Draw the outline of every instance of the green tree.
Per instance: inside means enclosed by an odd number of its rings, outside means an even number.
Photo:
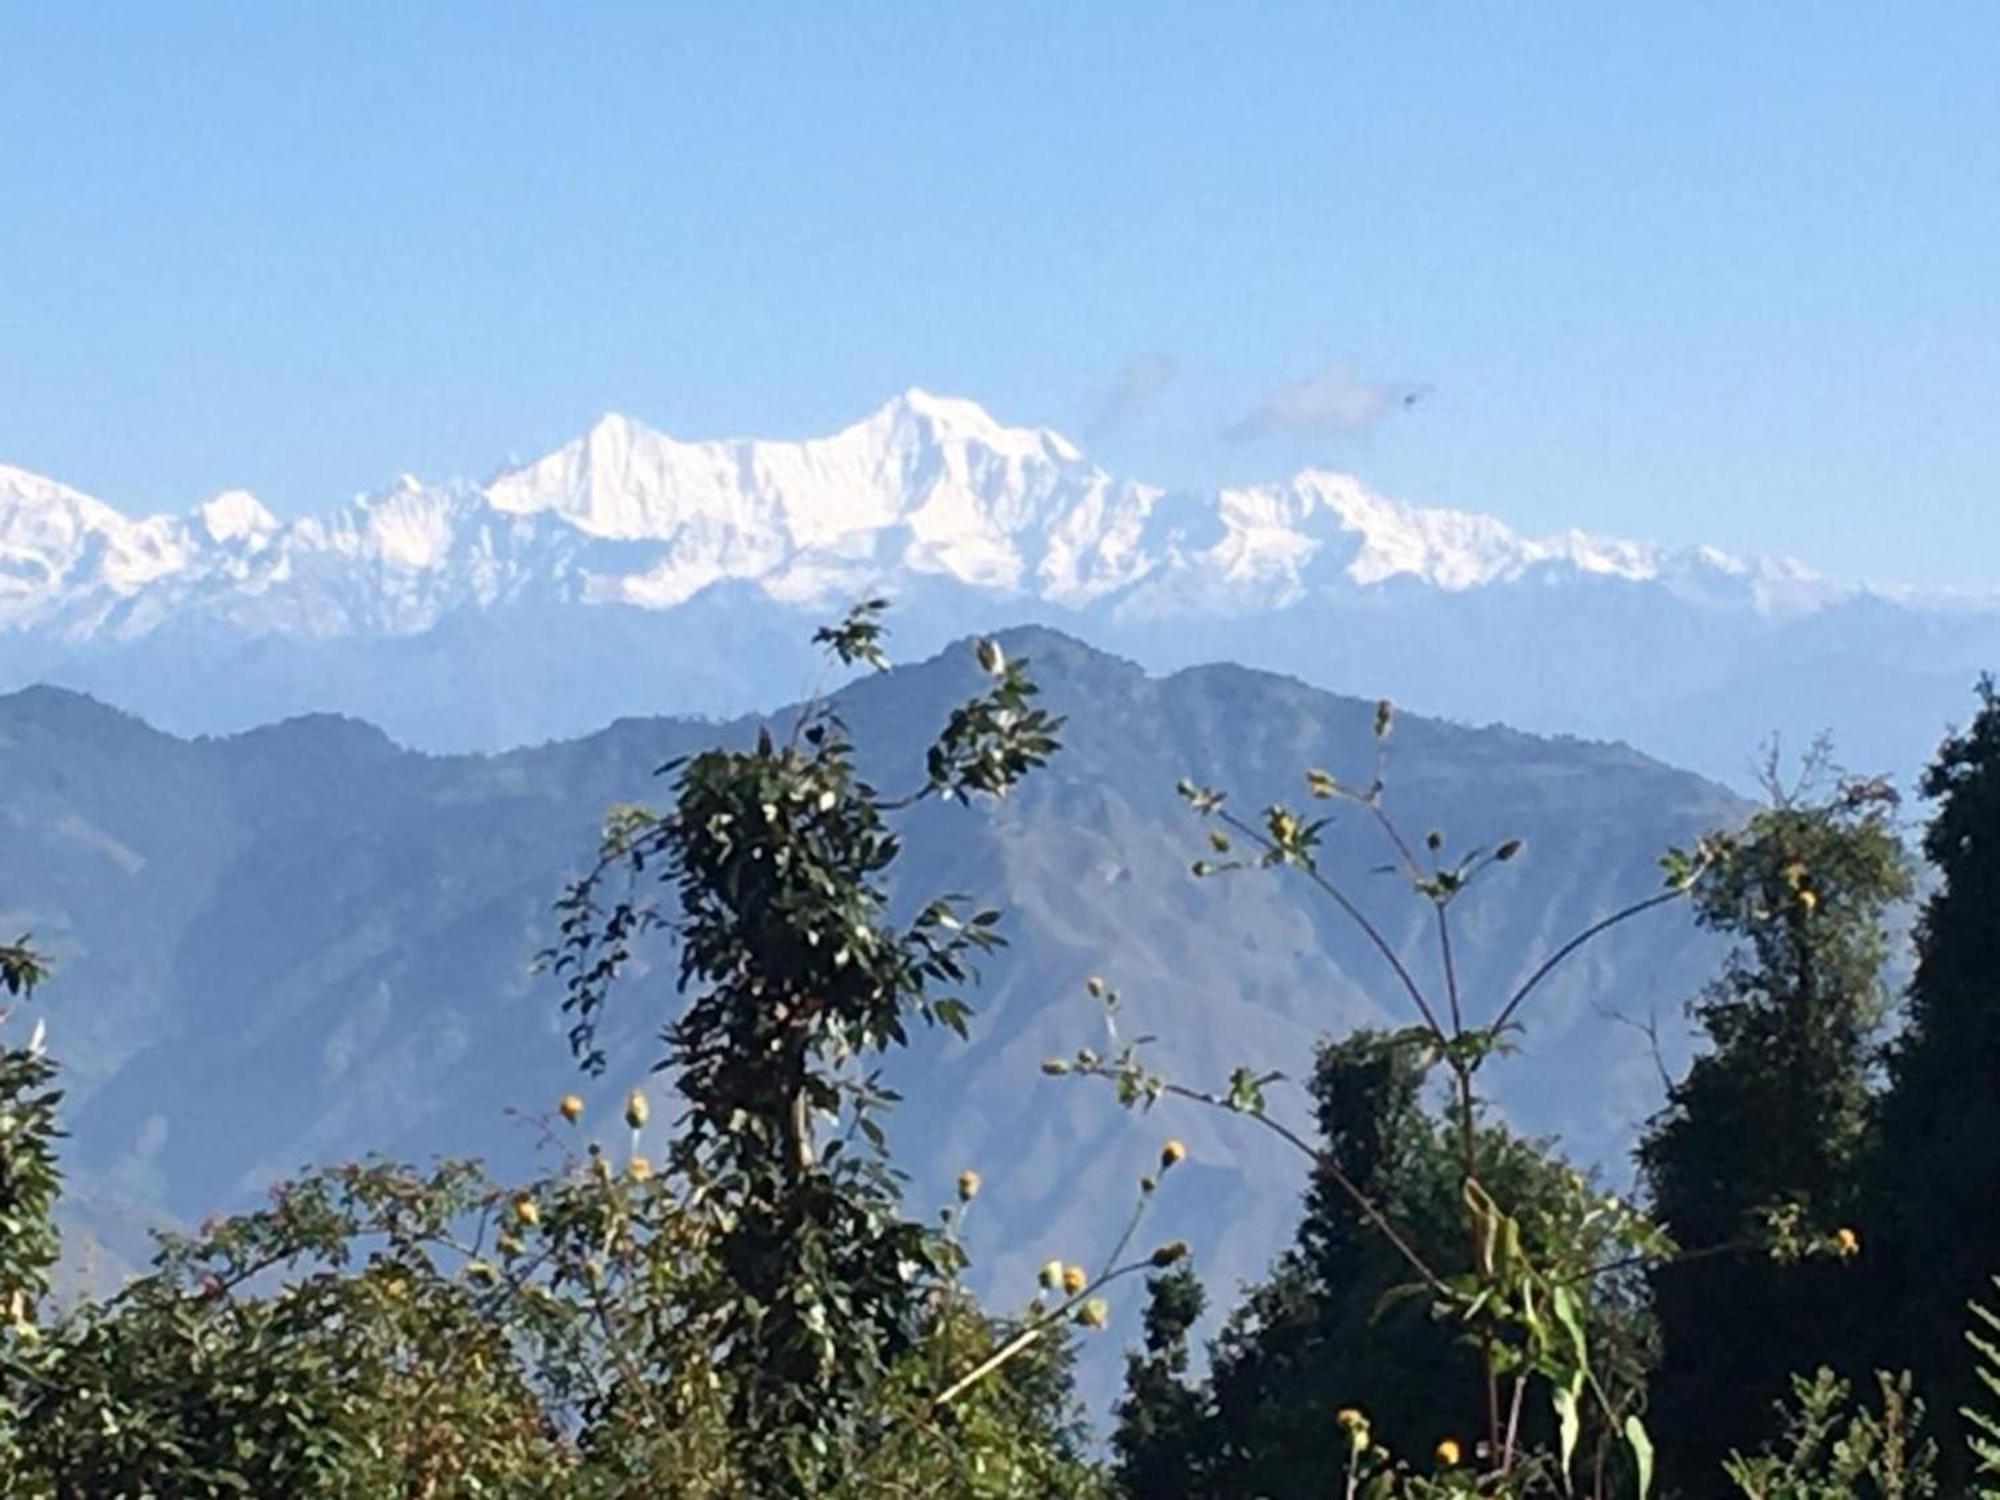
[[[928,1225],[904,1217],[879,1118],[893,1098],[865,1068],[872,1057],[903,1043],[917,1018],[964,1031],[966,1002],[936,989],[966,982],[972,957],[997,945],[997,911],[962,915],[954,898],[933,899],[906,925],[890,920],[884,879],[900,848],[889,815],[922,799],[1000,796],[1055,749],[1059,721],[1034,706],[1035,684],[990,641],[978,653],[991,685],[954,713],[927,757],[924,782],[907,797],[886,797],[860,777],[843,724],[825,703],[808,708],[782,745],[764,731],[749,752],[711,751],[665,769],[676,776],[673,804],[663,812],[628,806],[613,816],[597,866],[567,894],[553,967],[567,975],[574,1044],[589,1066],[601,1066],[595,1030],[609,991],[644,929],[670,924],[679,943],[679,984],[690,998],[666,1029],[663,1063],[686,1107],[668,1156],[674,1178],[716,1215],[717,1303],[702,1310],[733,1394],[732,1422],[745,1468],[771,1493],[821,1494],[854,1444],[881,1442],[879,1393],[896,1362],[917,1345],[924,1302],[912,1290],[952,1274],[957,1248]],[[843,662],[881,662],[878,600],[822,636]],[[649,886],[673,890],[672,918],[651,903]]]
[[[1150,1277],[1144,1319],[1144,1348],[1127,1355],[1124,1395],[1119,1404],[1112,1442],[1118,1480],[1128,1495],[1153,1500],[1173,1500],[1205,1494],[1206,1441],[1211,1431],[1204,1393],[1189,1377],[1191,1332],[1206,1306],[1206,1293],[1192,1267],[1184,1263]]]
[[[1906,1028],[1893,1048],[1882,1122],[1883,1143],[1872,1198],[1887,1290],[1875,1303],[1879,1338],[1889,1359],[1921,1372],[1935,1405],[1954,1412],[1974,1399],[1977,1388],[1962,1333],[1967,1304],[1984,1294],[2000,1242],[2000,946],[2000,697],[1990,676],[1979,684],[1979,709],[1969,727],[1946,738],[1921,787],[1935,805],[1922,847],[1939,880],[1920,917]],[[1948,1484],[1963,1477],[1964,1455],[1948,1443],[1943,1466]]]
[[[1200,1434],[1201,1494],[1222,1497],[1315,1497],[1338,1491],[1347,1474],[1351,1450],[1334,1414],[1344,1409],[1366,1411],[1372,1442],[1392,1453],[1423,1460],[1447,1440],[1473,1453],[1484,1416],[1482,1394],[1463,1377],[1479,1346],[1459,1321],[1437,1317],[1423,1299],[1399,1294],[1409,1283],[1408,1267],[1341,1183],[1357,1188],[1394,1221],[1413,1249],[1447,1281],[1471,1275],[1457,1120],[1425,1102],[1426,1060],[1421,1042],[1411,1036],[1361,1032],[1322,1046],[1312,1080],[1323,1155],[1310,1184],[1297,1240],[1265,1281],[1249,1290],[1213,1345],[1206,1406],[1212,1415]],[[1513,1212],[1531,1257],[1578,1273],[1619,1256],[1623,1220],[1583,1178],[1557,1157],[1488,1120],[1475,1131],[1475,1179]],[[1626,1403],[1643,1371],[1648,1333],[1630,1276],[1577,1277],[1573,1283],[1596,1338],[1598,1373],[1615,1402]],[[1557,1436],[1545,1406],[1526,1407],[1511,1386],[1507,1421],[1517,1447],[1546,1446]]]
[[[566,1153],[558,1170],[522,1184],[498,1184],[465,1162],[421,1172],[387,1162],[325,1169],[284,1186],[267,1207],[164,1242],[155,1270],[109,1301],[86,1304],[40,1329],[34,1361],[15,1370],[16,1442],[0,1486],[8,1500],[99,1500],[106,1496],[458,1497],[503,1496],[510,1500],[748,1500],[771,1493],[735,1440],[736,1374],[715,1359],[711,1326],[700,1314],[731,1290],[712,1218],[659,1175],[590,1154]],[[919,1287],[918,1335],[877,1389],[873,1438],[832,1452],[827,1500],[950,1495],[976,1500],[1095,1500],[1103,1483],[1082,1450],[1061,1323],[938,1412],[935,1399],[944,1382],[985,1362],[1013,1333],[957,1294]]]
[[[1222,1437],[1215,1460],[1219,1494],[1286,1497],[1330,1493],[1347,1470],[1346,1443],[1331,1421],[1337,1408],[1366,1408],[1378,1438],[1396,1452],[1419,1453],[1450,1432],[1475,1433],[1483,1416],[1464,1374],[1467,1358],[1458,1328],[1431,1318],[1415,1299],[1382,1307],[1383,1298],[1410,1279],[1401,1257],[1376,1231],[1333,1175],[1336,1170],[1390,1216],[1420,1255],[1441,1276],[1464,1270],[1467,1260],[1451,1142],[1423,1106],[1424,1057],[1407,1039],[1361,1032],[1320,1048],[1312,1083],[1324,1160],[1316,1164],[1295,1246],[1232,1313],[1215,1346],[1211,1381]]]
[[[54,1087],[55,1067],[44,1054],[38,1030],[22,1043],[0,1033],[0,1473],[15,1462],[23,1381],[40,1360],[37,1313],[60,1248],[53,1214],[62,1185],[55,1150],[60,1092]],[[44,963],[24,938],[16,944],[0,945],[0,989],[10,1001],[28,997],[45,975]],[[0,1029],[13,1017],[10,1005],[0,1003]]]
[[[49,1271],[57,1257],[59,1243],[51,1214],[61,1187],[55,1155],[56,1113],[62,1095],[53,1086],[55,1068],[43,1052],[39,1026],[27,1040],[0,1042],[0,1327],[25,1328],[37,1302],[47,1289]],[[0,947],[0,989],[10,1001],[28,998],[46,974],[45,964],[23,941]],[[0,1027],[12,1018],[10,1006],[0,1003]]]
[[[1666,1478],[1690,1494],[1724,1492],[1723,1460],[1733,1449],[1753,1444],[1800,1363],[1828,1362],[1865,1374],[1850,1312],[1864,1275],[1842,1251],[1859,1245],[1861,1167],[1871,1128],[1873,1062],[1887,1008],[1885,914],[1912,888],[1908,861],[1895,826],[1896,797],[1884,783],[1847,780],[1824,786],[1824,753],[1816,751],[1791,789],[1767,775],[1773,802],[1732,839],[1694,897],[1701,926],[1737,940],[1719,976],[1690,1008],[1709,1041],[1650,1128],[1638,1151],[1660,1220],[1676,1241],[1704,1253],[1655,1267],[1650,1278],[1665,1349],[1652,1383],[1651,1409],[1668,1440],[1661,1455]]]

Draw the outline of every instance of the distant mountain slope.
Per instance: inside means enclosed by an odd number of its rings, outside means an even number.
[[[669,755],[753,735],[755,722],[624,721],[584,739],[492,756],[425,757],[349,719],[310,717],[226,738],[180,740],[69,692],[39,689],[0,698],[0,931],[32,929],[58,960],[48,1002],[52,1046],[67,1062],[75,1136],[66,1153],[93,1234],[129,1252],[145,1215],[189,1217],[246,1200],[304,1163],[379,1149],[402,1155],[478,1149],[519,1161],[533,1138],[502,1111],[543,1109],[573,1085],[553,983],[526,974],[561,880],[585,858],[606,805],[665,793],[649,773]],[[1187,1236],[1222,1280],[1257,1272],[1289,1224],[1296,1169],[1232,1123],[1166,1106],[1151,1120],[1125,1118],[1100,1088],[1040,1076],[1038,1060],[1100,1038],[1083,980],[1105,975],[1178,1073],[1218,1081],[1239,1060],[1301,1072],[1320,1033],[1402,1017],[1381,967],[1330,911],[1275,874],[1192,880],[1201,832],[1172,789],[1183,774],[1230,788],[1247,808],[1299,795],[1306,766],[1365,775],[1372,705],[1232,666],[1155,677],[1048,630],[1009,633],[1070,723],[1057,762],[1002,806],[974,812],[926,806],[911,816],[902,893],[966,890],[1005,909],[1011,946],[989,964],[970,1043],[932,1036],[894,1069],[909,1097],[891,1129],[920,1201],[942,1200],[956,1171],[976,1165],[987,1182],[971,1232],[984,1272],[1013,1294],[1043,1257],[1102,1248],[1163,1135],[1182,1134],[1194,1156],[1161,1199],[1156,1232]],[[1725,791],[1625,749],[1403,717],[1393,737],[1391,804],[1462,845],[1521,834],[1528,849],[1467,906],[1461,943],[1468,995],[1491,1001],[1562,937],[1619,902],[1655,888],[1659,851],[1743,811]],[[1715,956],[1678,909],[1646,919],[1595,949],[1532,1007],[1530,1054],[1496,1066],[1501,1097],[1518,1119],[1613,1161],[1657,1094],[1654,1066],[1638,1033],[1593,1013],[1600,1007],[1673,1022]],[[912,778],[917,752],[977,675],[964,650],[846,688],[841,705],[887,786]],[[663,968],[616,998],[610,1078],[590,1092],[599,1124],[657,1056],[653,1035],[673,1003]],[[1363,826],[1338,824],[1328,858],[1416,964],[1431,963],[1430,936],[1408,894],[1367,872],[1382,856]]]
[[[871,591],[893,595],[906,648],[926,652],[971,629],[1048,622],[1159,669],[1228,657],[1362,695],[1386,692],[1435,713],[1622,739],[1735,780],[1763,734],[1835,728],[1858,763],[1909,772],[1927,755],[1979,669],[2000,661],[2000,597],[1957,601],[1846,587],[1785,560],[1740,560],[1708,548],[1676,550],[1576,533],[1525,539],[1491,517],[1399,504],[1340,474],[1307,471],[1284,483],[1193,495],[1111,477],[1057,432],[1006,427],[972,402],[910,391],[835,435],[804,441],[684,442],[612,415],[566,446],[481,485],[403,480],[327,514],[281,523],[245,493],[222,494],[188,515],[133,518],[50,479],[0,465],[0,690],[46,680],[85,689],[182,733],[229,730],[308,710],[350,712],[426,749],[489,749],[577,733],[629,712],[737,714],[781,702],[809,678],[801,625]]]

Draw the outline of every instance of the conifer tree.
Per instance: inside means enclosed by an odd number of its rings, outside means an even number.
[[[1153,1500],[1192,1500],[1203,1493],[1204,1447],[1211,1434],[1203,1390],[1189,1379],[1191,1331],[1204,1310],[1206,1298],[1200,1279],[1184,1261],[1149,1278],[1143,1351],[1128,1354],[1124,1397],[1119,1404],[1113,1442],[1119,1480],[1128,1495]]]
[[[1426,1464],[1439,1444],[1458,1442],[1471,1454],[1481,1415],[1478,1392],[1462,1379],[1469,1355],[1464,1327],[1434,1316],[1423,1298],[1409,1296],[1408,1266],[1356,1204],[1357,1190],[1394,1218],[1413,1249],[1447,1278],[1472,1269],[1459,1211],[1463,1190],[1458,1126],[1425,1098],[1426,1047],[1413,1033],[1358,1032],[1322,1046],[1311,1082],[1323,1154],[1294,1243],[1266,1280],[1248,1291],[1211,1347],[1211,1369],[1204,1390],[1163,1392],[1166,1363],[1153,1357],[1149,1310],[1149,1355],[1131,1360],[1119,1447],[1121,1471],[1135,1500],[1188,1495],[1210,1500],[1309,1500],[1343,1491],[1350,1468],[1352,1432],[1337,1415],[1364,1412],[1371,1444]],[[1532,1254],[1560,1247],[1592,1264],[1613,1256],[1614,1222],[1586,1180],[1541,1147],[1489,1121],[1478,1126],[1474,1146],[1479,1181],[1514,1207]],[[1608,1277],[1589,1289],[1604,1379],[1614,1401],[1633,1388],[1645,1334],[1628,1283]],[[1517,1436],[1529,1444],[1551,1439],[1545,1410],[1523,1410]]]
[[[1722,1464],[1733,1448],[1753,1448],[1796,1369],[1828,1362],[1854,1374],[1853,1324],[1846,1314],[1860,1279],[1847,1254],[1859,1247],[1859,1173],[1871,1123],[1871,1064],[1886,1009],[1884,914],[1911,888],[1908,864],[1894,825],[1895,795],[1884,783],[1841,780],[1826,788],[1824,747],[1817,747],[1796,787],[1785,789],[1769,774],[1772,802],[1731,842],[1695,896],[1699,924],[1738,940],[1718,977],[1690,1008],[1711,1044],[1674,1088],[1639,1150],[1663,1227],[1693,1254],[1655,1268],[1651,1283],[1665,1347],[1650,1395],[1655,1430],[1666,1435],[1662,1478],[1691,1496],[1725,1492]]]
[[[1940,882],[1921,914],[1907,1025],[1891,1055],[1891,1086],[1883,1107],[1883,1146],[1873,1194],[1885,1256],[1886,1295],[1877,1301],[1877,1321],[1887,1358],[1918,1371],[1935,1411],[1955,1412],[1975,1395],[1971,1353],[1964,1341],[1968,1303],[1984,1296],[2000,1263],[2000,694],[1990,676],[1979,684],[1979,709],[1970,727],[1947,738],[1921,786],[1935,806],[1922,847]],[[1962,1460],[1959,1443],[1944,1444],[1947,1473]]]

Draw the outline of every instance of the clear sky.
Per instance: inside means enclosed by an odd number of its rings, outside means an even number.
[[[1798,555],[1838,575],[1971,587],[2000,583],[2000,5],[1977,3],[1371,4],[518,4],[126,5],[0,0],[0,459],[53,474],[129,509],[185,508],[223,486],[249,486],[282,514],[319,508],[409,472],[476,477],[562,441],[611,408],[688,437],[826,432],[910,384],[975,397],[1005,420],[1059,426],[1115,471],[1175,484],[1278,476],[1309,461],[1343,467],[1404,498],[1491,511],[1527,531],[1568,527]]]

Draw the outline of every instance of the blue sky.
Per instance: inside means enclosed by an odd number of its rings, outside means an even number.
[[[1275,477],[1310,461],[1346,468],[1405,498],[1492,511],[1527,531],[1567,526],[1797,555],[1840,575],[1975,587],[2000,577],[2000,6],[1906,4],[1150,5],[56,5],[0,0],[0,459],[55,474],[130,509],[181,508],[237,484],[296,514],[411,472],[479,477],[619,409],[684,436],[825,432],[909,384],[973,396],[1007,420],[1060,426],[1113,470],[1177,484]]]

